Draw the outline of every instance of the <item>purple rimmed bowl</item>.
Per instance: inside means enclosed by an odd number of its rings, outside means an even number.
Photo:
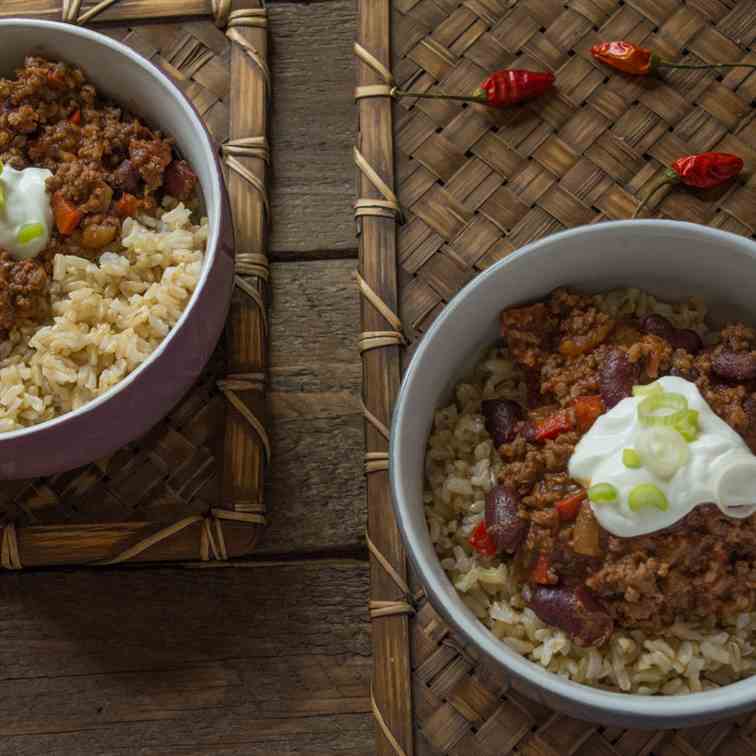
[[[29,428],[0,434],[0,479],[28,478],[67,470],[108,454],[144,433],[172,408],[200,374],[220,337],[229,307],[234,275],[233,228],[217,151],[199,115],[178,88],[152,64],[126,46],[101,34],[69,24],[21,19],[0,20],[0,75],[9,75],[31,53],[79,65],[98,91],[143,117],[147,123],[174,137],[178,148],[198,176],[210,228],[201,278],[179,321],[149,358],[117,385],[79,409]]]
[[[412,358],[399,393],[391,424],[390,475],[392,498],[398,524],[409,557],[432,605],[466,644],[479,650],[482,662],[503,672],[517,690],[543,705],[578,718],[612,726],[663,729],[706,724],[756,707],[756,675],[714,690],[677,696],[655,696],[607,691],[568,680],[523,657],[497,638],[466,606],[445,573],[436,554],[425,519],[423,496],[425,450],[436,409],[448,402],[455,385],[465,377],[486,346],[493,344],[500,334],[499,315],[502,309],[540,299],[559,286],[597,292],[626,287],[639,287],[666,301],[681,301],[693,296],[702,297],[715,321],[738,319],[756,322],[756,244],[752,240],[705,226],[666,220],[635,220],[603,223],[575,228],[532,242],[487,269],[465,286],[434,320]]]

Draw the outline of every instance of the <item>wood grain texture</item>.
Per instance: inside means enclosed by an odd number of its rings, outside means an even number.
[[[355,132],[353,93],[354,81],[351,48],[356,20],[356,8],[353,0],[333,0],[317,4],[270,3],[268,12],[272,47],[274,98],[270,133],[273,159],[271,251],[278,258],[307,255],[315,257],[322,251],[356,250],[351,205],[354,189],[354,172],[350,157]]]
[[[271,426],[273,457],[266,500],[273,514],[259,550],[271,552],[353,547],[362,537],[366,521],[365,487],[361,464],[363,444],[359,400],[361,369],[355,353],[359,305],[352,277],[357,262],[349,260],[312,262],[280,263],[272,265],[272,292],[269,408],[272,416]]]
[[[166,570],[150,569],[97,572],[57,572],[5,575],[0,583],[0,677],[3,705],[0,709],[0,753],[21,756],[56,754],[251,754],[345,754],[361,756],[373,753],[368,695],[370,652],[365,604],[368,586],[367,564],[353,561],[320,561],[221,569]]]
[[[97,16],[97,21],[128,21],[155,18],[162,18],[211,14],[211,0],[119,0]],[[0,9],[0,17],[22,15],[45,20],[61,20],[62,1],[54,2],[50,0],[3,0]],[[99,0],[85,1],[81,3],[80,15],[98,4]]]

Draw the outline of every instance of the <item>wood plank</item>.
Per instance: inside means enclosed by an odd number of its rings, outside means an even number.
[[[303,5],[289,2],[268,5],[274,93],[270,135],[273,157],[271,250],[280,259],[295,254],[340,250],[356,250],[351,206],[354,196],[354,168],[350,157],[355,138],[354,83],[352,48],[356,25],[356,4],[351,0],[333,0],[328,2]]]
[[[0,582],[0,683],[4,692],[0,714],[0,752],[22,756],[57,754],[282,754],[373,754],[369,701],[370,648],[366,605],[368,586],[367,564],[359,561],[323,561],[213,569],[152,569],[5,574]]]
[[[358,543],[363,533],[366,510],[362,460],[364,445],[359,400],[361,369],[356,347],[359,313],[358,297],[352,276],[357,263],[349,259],[312,262],[277,263],[272,266],[272,291],[269,405],[272,417],[271,432],[273,454],[266,499],[270,514],[268,527],[258,549],[264,553],[351,547]]]

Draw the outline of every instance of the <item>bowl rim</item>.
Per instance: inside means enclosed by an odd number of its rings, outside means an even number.
[[[225,190],[221,175],[217,154],[209,133],[194,107],[180,89],[157,66],[123,43],[90,29],[57,21],[12,18],[0,19],[0,32],[14,27],[24,29],[53,29],[112,49],[146,72],[166,91],[166,95],[177,101],[185,116],[195,128],[201,147],[210,166],[211,197],[204,197],[208,218],[215,217],[217,223],[209,223],[203,266],[199,281],[178,320],[156,348],[139,366],[106,391],[78,408],[37,424],[0,434],[0,445],[19,438],[48,430],[53,427],[76,419],[96,410],[103,404],[114,398],[159,359],[170,343],[185,323],[201,295],[215,261],[220,244],[223,213],[223,201]]]
[[[422,554],[418,538],[408,519],[410,493],[405,484],[402,425],[412,421],[408,400],[410,388],[430,346],[449,319],[453,318],[461,302],[474,295],[475,289],[488,279],[497,275],[515,260],[576,236],[600,235],[608,230],[636,230],[660,229],[675,230],[728,244],[756,260],[756,243],[746,237],[694,223],[660,219],[614,221],[564,230],[525,245],[479,274],[455,295],[432,323],[413,356],[403,378],[392,416],[389,450],[389,482],[393,507],[399,529],[408,554],[434,608],[461,636],[506,671],[563,700],[568,700],[608,716],[626,715],[649,718],[657,726],[665,721],[715,719],[718,713],[725,715],[752,705],[756,699],[756,675],[716,689],[682,696],[647,695],[609,691],[562,678],[512,650],[494,636],[487,627],[470,613],[454,592],[455,605],[450,605],[445,598],[450,582],[434,552],[429,558]]]

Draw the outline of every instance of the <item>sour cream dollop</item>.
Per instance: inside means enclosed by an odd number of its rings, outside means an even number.
[[[619,537],[630,537],[654,532],[674,524],[699,504],[714,503],[728,516],[742,518],[756,512],[756,459],[738,433],[712,411],[695,384],[678,377],[662,377],[658,382],[664,391],[685,396],[689,409],[699,412],[697,438],[689,442],[687,459],[670,478],[662,478],[645,465],[635,468],[627,466],[623,461],[623,451],[643,445],[643,434],[649,430],[640,424],[637,407],[644,397],[628,397],[599,417],[577,445],[569,463],[569,475],[587,487],[600,483],[608,483],[619,493],[614,501],[591,502],[593,512],[603,528]],[[666,511],[650,506],[634,511],[629,506],[630,491],[640,484],[652,484],[665,494],[668,504]]]
[[[31,167],[19,171],[6,165],[0,174],[0,182],[5,197],[4,206],[0,207],[0,247],[8,251],[17,259],[28,259],[36,256],[48,245],[53,221],[53,216],[50,199],[46,189],[46,179],[53,174],[47,169]],[[40,224],[41,233],[24,244],[19,237],[23,228],[31,224]]]

